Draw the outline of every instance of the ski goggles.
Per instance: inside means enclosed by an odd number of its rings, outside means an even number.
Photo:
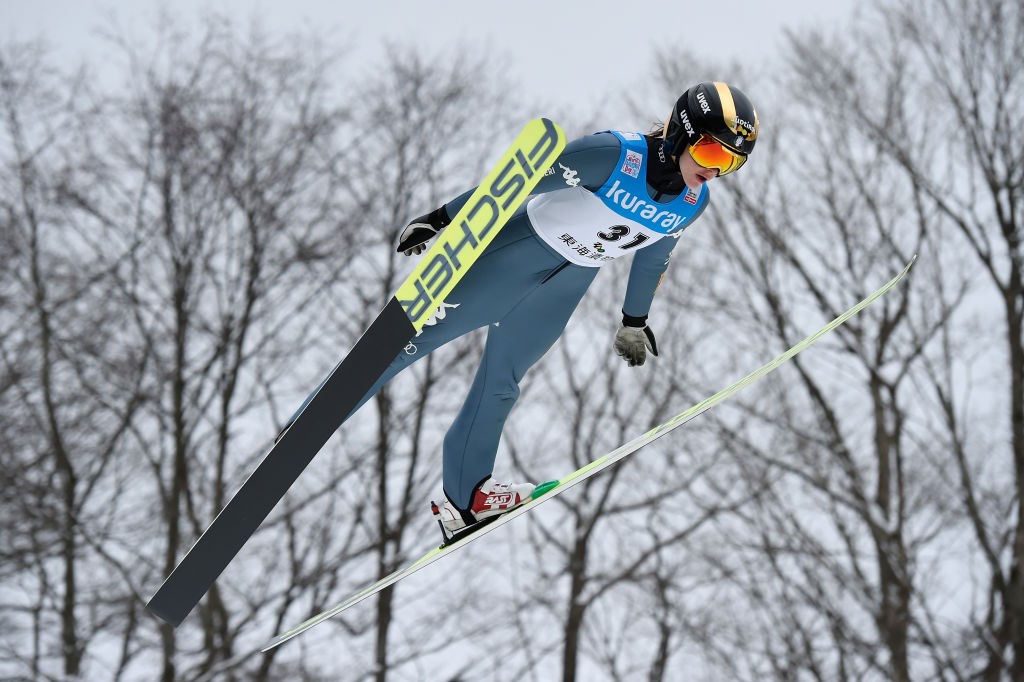
[[[718,169],[720,176],[730,173],[741,167],[746,162],[746,156],[736,153],[711,136],[702,134],[696,143],[689,146],[690,153],[695,162],[706,168]]]

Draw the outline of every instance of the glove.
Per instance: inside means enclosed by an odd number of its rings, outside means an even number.
[[[646,352],[648,348],[654,356],[658,356],[657,346],[654,334],[646,323],[646,316],[639,318],[624,314],[622,325],[616,334],[613,346],[617,354],[625,359],[629,366],[642,366],[646,360]]]
[[[451,222],[443,206],[430,213],[419,217],[410,222],[400,234],[396,251],[409,256],[421,253],[427,249],[427,243]]]

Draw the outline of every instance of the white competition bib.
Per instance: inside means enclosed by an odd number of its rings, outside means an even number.
[[[667,203],[657,203],[650,198],[646,185],[647,145],[642,135],[612,131],[621,142],[621,152],[616,168],[601,188],[595,192],[576,186],[535,196],[527,204],[528,215],[539,237],[567,260],[577,265],[595,267],[649,245],[667,236],[677,238],[697,211],[707,190],[705,185],[699,191],[689,190]]]

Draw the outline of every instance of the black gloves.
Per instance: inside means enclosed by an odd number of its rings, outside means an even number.
[[[439,232],[451,222],[443,205],[430,213],[412,220],[401,232],[396,250],[408,256],[421,253],[427,249],[427,243]]]

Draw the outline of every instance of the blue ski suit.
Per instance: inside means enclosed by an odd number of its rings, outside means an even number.
[[[643,325],[678,237],[703,211],[709,199],[706,184],[698,191],[686,189],[676,164],[662,152],[660,138],[610,131],[583,137],[570,142],[523,206],[518,210],[448,296],[444,305],[394,361],[362,400],[360,406],[396,374],[445,343],[472,330],[488,325],[485,349],[469,393],[445,437],[443,447],[443,485],[448,498],[460,508],[467,508],[475,488],[492,473],[501,432],[520,391],[518,383],[559,337],[602,264],[620,256],[633,254],[623,308],[624,316]],[[471,189],[442,207],[446,216],[454,216],[472,193]]]

